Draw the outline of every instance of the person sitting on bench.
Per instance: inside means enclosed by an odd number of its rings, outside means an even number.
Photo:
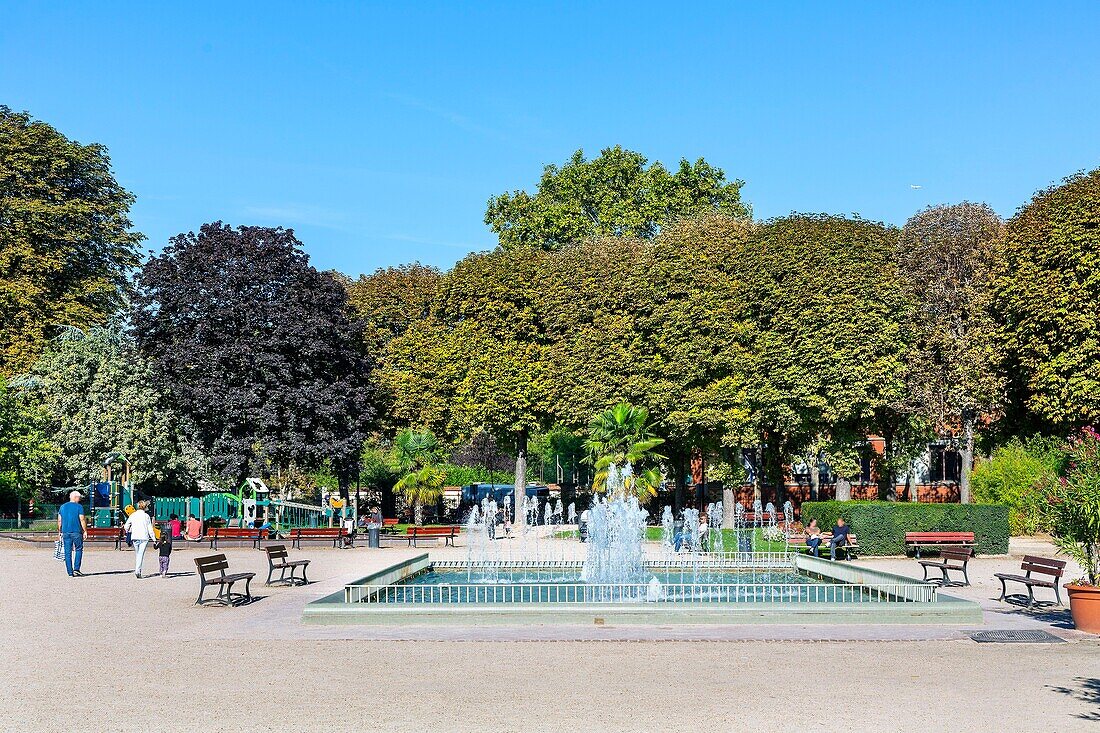
[[[200,541],[202,538],[202,522],[192,514],[190,514],[186,523],[185,538],[189,541]]]
[[[809,525],[805,529],[805,544],[810,549],[810,553],[814,556],[820,556],[820,546],[822,542],[822,533],[816,518],[810,520]]]
[[[842,547],[848,544],[848,537],[850,528],[845,522],[843,518],[838,517],[831,533],[830,546],[830,560],[836,560],[836,549],[838,546]]]

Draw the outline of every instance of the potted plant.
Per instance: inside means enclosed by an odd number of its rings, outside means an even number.
[[[1076,628],[1086,632],[1100,634],[1100,434],[1093,428],[1087,428],[1071,440],[1065,466],[1059,477],[1048,482],[1045,489],[1049,526],[1056,545],[1060,551],[1074,560],[1085,571],[1085,576],[1065,584],[1069,596],[1071,612]]]

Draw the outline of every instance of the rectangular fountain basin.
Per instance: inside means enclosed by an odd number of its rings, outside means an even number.
[[[581,578],[581,562],[499,563],[480,566],[473,573],[461,562],[431,562],[426,553],[345,585],[343,590],[308,604],[302,618],[308,623],[347,623],[417,625],[512,624],[604,624],[877,623],[981,623],[981,610],[977,604],[943,595],[936,586],[906,577],[798,554],[759,553],[719,558],[682,559],[646,564],[648,582],[586,584]]]

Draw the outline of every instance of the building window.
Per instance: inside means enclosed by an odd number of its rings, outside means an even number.
[[[929,480],[933,483],[946,482],[958,482],[961,475],[961,456],[952,446],[943,444],[932,444],[930,448]]]

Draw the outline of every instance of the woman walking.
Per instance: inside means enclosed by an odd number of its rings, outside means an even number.
[[[149,502],[144,500],[138,502],[137,508],[128,518],[125,524],[125,529],[129,532],[135,554],[135,576],[140,579],[142,575],[142,566],[145,552],[149,542],[156,539],[154,527],[152,520],[147,512],[149,508]]]

